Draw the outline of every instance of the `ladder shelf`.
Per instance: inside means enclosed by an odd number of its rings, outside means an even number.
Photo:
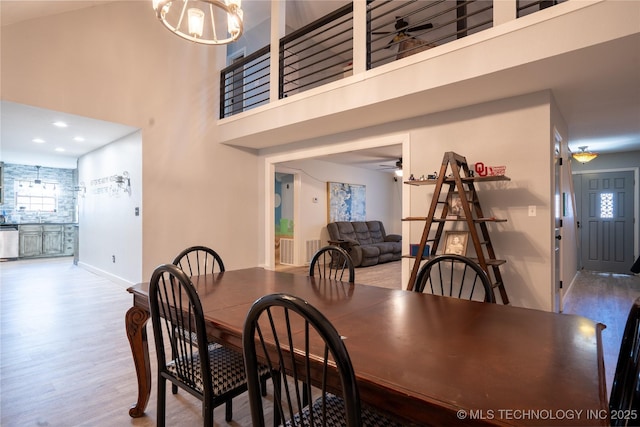
[[[428,256],[422,255],[407,255],[402,257],[414,259],[407,290],[412,290],[422,262],[432,258],[440,253],[444,253],[444,249],[438,250],[444,233],[446,224],[457,223],[461,222],[465,224],[476,254],[474,259],[488,275],[494,287],[500,294],[503,303],[508,305],[509,301],[499,267],[507,262],[496,258],[487,223],[504,223],[508,220],[492,217],[487,217],[483,213],[475,186],[476,183],[503,181],[511,181],[505,175],[491,176],[473,176],[465,158],[453,152],[445,152],[437,179],[403,181],[408,185],[418,186],[425,185],[434,185],[435,187],[428,214],[424,217],[414,216],[404,218],[403,221],[423,221],[425,224],[417,250],[417,254],[423,254],[428,242],[430,246]],[[459,211],[455,213],[449,211],[452,207],[449,202],[456,196],[460,201]],[[445,198],[440,197],[444,194]]]

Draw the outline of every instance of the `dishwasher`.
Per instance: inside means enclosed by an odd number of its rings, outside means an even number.
[[[19,252],[19,233],[18,226],[4,226],[0,228],[0,259],[7,259],[18,258]]]

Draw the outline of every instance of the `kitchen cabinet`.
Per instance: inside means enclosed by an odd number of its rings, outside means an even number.
[[[0,162],[0,205],[4,203],[4,192],[5,194],[4,187],[4,162]]]
[[[34,257],[42,255],[42,227],[38,225],[21,225],[19,228],[19,257]]]
[[[65,224],[64,227],[63,247],[62,249],[63,255],[68,256],[74,255],[75,251],[75,243],[77,231],[76,225],[70,224]]]
[[[63,225],[42,225],[42,255],[62,255],[63,251]]]
[[[19,258],[42,257],[69,256],[74,255],[74,246],[76,227],[72,224],[24,224],[19,226]]]

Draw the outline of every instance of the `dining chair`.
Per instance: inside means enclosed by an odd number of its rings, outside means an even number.
[[[285,294],[271,294],[259,298],[249,310],[244,325],[242,338],[248,385],[252,425],[262,427],[266,425],[263,400],[260,394],[259,371],[259,359],[272,371],[271,381],[273,385],[273,425],[348,426],[401,426],[396,421],[368,407],[361,404],[353,366],[342,337],[326,317],[313,306],[296,296]],[[309,406],[304,397],[305,391],[301,389],[306,388],[306,394],[315,398]]]
[[[612,426],[638,425],[640,420],[640,361],[640,297],[633,304],[628,315],[624,331],[610,395],[609,404]]]
[[[157,426],[165,426],[166,396],[166,380],[185,390],[202,401],[202,409],[205,426],[213,426],[213,409],[225,402],[225,419],[229,422],[232,418],[232,399],[247,390],[247,385],[243,357],[240,353],[222,346],[208,346],[204,317],[201,302],[195,289],[186,273],[173,264],[164,264],[154,269],[149,286],[149,303],[157,357],[158,384],[157,389]],[[181,331],[194,331],[197,338],[196,342],[176,336]],[[258,368],[261,381],[266,382],[266,370]],[[172,359],[167,361],[166,350],[170,346]]]
[[[495,303],[495,296],[488,276],[476,262],[464,256],[452,254],[443,254],[435,257],[427,261],[419,270],[413,289],[414,291],[464,299]]]
[[[203,274],[226,271],[222,259],[216,251],[206,246],[199,245],[186,248],[179,253],[173,260],[173,264],[185,271],[191,277]],[[197,340],[195,332],[191,331],[179,330],[180,333],[176,335],[176,338],[188,339],[197,346]],[[178,388],[174,383],[172,386],[172,394],[178,394]],[[220,346],[220,344],[214,342],[210,342],[209,347]],[[174,354],[171,356],[175,359],[176,355]]]
[[[203,275],[208,273],[223,272],[225,271],[224,263],[218,253],[212,249],[205,246],[193,246],[183,250],[174,258],[173,263],[187,273],[190,277],[192,276]]]
[[[352,259],[346,250],[338,246],[329,245],[321,248],[315,253],[311,260],[309,270],[309,276],[313,277],[316,272],[319,277],[326,277],[341,281],[343,280],[345,271],[348,271],[348,280],[351,284],[355,282],[355,270]]]

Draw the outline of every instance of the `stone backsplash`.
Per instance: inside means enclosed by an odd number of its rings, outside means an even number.
[[[15,181],[35,181],[38,172],[36,166],[4,163],[4,203],[0,207],[6,218],[6,222],[21,223],[46,222],[71,223],[77,222],[77,194],[74,190],[77,184],[77,169],[69,169],[41,167],[39,173],[39,178],[44,182],[55,183],[57,190],[57,212],[42,212],[21,210],[16,206],[15,187]]]

